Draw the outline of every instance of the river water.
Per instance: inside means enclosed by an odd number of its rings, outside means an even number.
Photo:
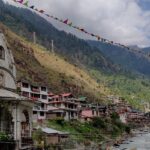
[[[117,148],[112,149],[115,150],[150,150],[150,132],[145,133],[147,132],[143,133],[140,133],[138,134],[134,137],[129,139],[122,144]]]

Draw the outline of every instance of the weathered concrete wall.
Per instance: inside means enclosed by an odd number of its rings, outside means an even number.
[[[16,77],[16,70],[13,56],[11,50],[8,48],[6,39],[5,38],[3,34],[1,32],[0,35],[0,46],[3,47],[4,51],[4,59],[0,59],[0,84],[1,88],[2,86],[6,88],[15,89],[16,89],[16,85],[15,81]]]

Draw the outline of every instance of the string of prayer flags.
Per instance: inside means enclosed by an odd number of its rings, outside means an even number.
[[[119,43],[114,43],[116,42],[105,39],[98,35],[91,33],[88,32],[83,28],[73,25],[73,23],[68,19],[63,20],[63,19],[58,18],[52,15],[47,14],[49,13],[44,13],[46,12],[42,9],[38,9],[34,7],[36,6],[33,5],[29,6],[29,0],[20,0],[16,1],[18,0],[12,0],[16,3],[18,3],[27,7],[28,8],[38,12],[38,13],[42,13],[41,14],[53,19],[71,27],[78,30],[79,31],[91,36],[96,38],[97,40],[102,42],[105,43],[113,45],[126,49],[128,49],[128,50],[136,52],[141,53],[144,55],[147,55],[142,51],[138,51],[126,46]],[[150,55],[147,56],[150,57]]]

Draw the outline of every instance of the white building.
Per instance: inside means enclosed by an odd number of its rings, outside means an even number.
[[[16,70],[14,61],[13,56],[11,51],[8,47],[7,42],[3,34],[0,31],[0,132],[3,132],[3,134],[7,135],[10,139],[16,143],[16,147],[15,147],[16,150],[23,149],[31,148],[32,144],[31,131],[32,133],[32,108],[33,106],[30,100],[30,103],[27,98],[21,97],[17,94],[16,93]],[[12,146],[11,148],[12,150],[14,149]],[[6,146],[8,145],[10,144],[6,144]],[[3,149],[5,148],[0,147]]]
[[[48,88],[45,86],[33,85],[28,82],[29,81],[22,80],[20,81],[18,81],[18,87],[19,87],[21,92],[21,96],[27,97],[31,99],[35,104],[33,108],[33,122],[36,122],[41,121],[46,119],[46,114],[48,110],[47,111],[48,99]]]

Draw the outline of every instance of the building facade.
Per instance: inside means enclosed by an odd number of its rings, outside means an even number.
[[[16,92],[17,91],[16,82],[16,71],[15,64],[12,53],[7,44],[7,41],[1,31],[0,34],[0,134],[2,134],[6,135],[9,139],[10,140],[14,141],[16,150],[22,149],[31,148],[32,144],[31,131],[32,133],[32,109],[33,105],[28,99],[24,97],[20,97]]]

